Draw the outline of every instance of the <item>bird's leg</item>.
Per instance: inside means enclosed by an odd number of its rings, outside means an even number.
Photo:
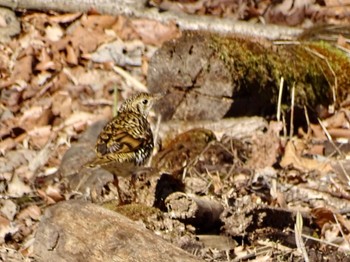
[[[141,181],[141,183],[145,183],[148,174],[152,172],[154,169],[151,167],[137,167],[131,174],[130,186],[129,188],[132,193],[132,202],[136,202],[138,194],[137,189],[137,184],[136,186],[137,181]]]
[[[119,181],[117,175],[113,175],[114,179],[113,181],[113,185],[116,187],[118,195],[120,205],[124,205],[125,203],[123,198],[121,192],[119,185]]]

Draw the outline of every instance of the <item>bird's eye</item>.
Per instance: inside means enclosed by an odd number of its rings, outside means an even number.
[[[148,104],[148,100],[146,99],[145,99],[141,102],[145,105]]]

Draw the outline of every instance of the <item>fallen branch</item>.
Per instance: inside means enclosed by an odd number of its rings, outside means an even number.
[[[282,39],[294,39],[304,31],[302,29],[292,28],[274,25],[266,25],[235,21],[231,19],[206,16],[201,16],[182,14],[178,14],[170,11],[160,12],[155,8],[150,8],[146,6],[146,0],[83,0],[54,0],[50,1],[44,0],[0,0],[0,6],[8,7],[15,10],[22,9],[47,11],[70,12],[84,12],[93,11],[106,14],[115,15],[122,15],[155,20],[166,23],[175,21],[181,30],[204,30],[208,32],[213,32],[227,34],[237,34],[255,36],[261,37],[273,40]]]

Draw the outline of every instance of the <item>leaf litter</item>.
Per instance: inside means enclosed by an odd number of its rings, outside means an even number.
[[[19,36],[0,46],[0,59],[1,89],[0,158],[0,241],[3,245],[0,255],[4,260],[11,255],[22,261],[31,256],[31,247],[36,226],[46,206],[68,199],[77,192],[66,192],[59,181],[49,180],[55,173],[66,151],[77,142],[81,134],[95,121],[112,118],[112,95],[115,85],[120,90],[118,99],[122,100],[132,93],[132,86],[110,69],[113,64],[121,66],[135,78],[144,83],[146,79],[147,64],[153,52],[165,41],[176,37],[180,34],[174,24],[165,25],[149,20],[89,14],[46,14],[34,12],[20,15],[22,30]],[[343,105],[342,109],[323,121],[327,131],[334,140],[330,144],[321,125],[312,125],[308,133],[300,132],[299,136],[288,141],[279,135],[281,128],[278,123],[271,122],[267,132],[257,132],[251,139],[243,138],[238,142],[230,136],[220,136],[220,140],[202,141],[200,137],[195,142],[187,141],[187,136],[195,137],[202,132],[183,134],[163,146],[153,160],[160,167],[172,168],[176,176],[183,176],[187,190],[200,196],[209,194],[225,204],[221,219],[224,224],[220,230],[237,243],[218,251],[210,246],[200,250],[200,255],[207,260],[227,261],[227,250],[234,253],[236,259],[250,256],[267,260],[273,256],[269,252],[289,258],[295,256],[301,259],[301,254],[291,254],[290,246],[295,247],[295,243],[284,241],[277,249],[273,249],[260,239],[281,240],[278,236],[284,228],[283,237],[294,235],[295,211],[303,210],[303,229],[317,235],[317,243],[306,248],[322,247],[325,254],[330,254],[335,250],[343,252],[349,250],[348,236],[350,229],[348,215],[350,206],[349,187],[350,183],[348,154],[350,150],[344,145],[348,144],[350,120],[349,103]],[[290,18],[281,23],[296,24],[309,15],[310,9],[301,10],[299,4],[294,7],[295,16],[276,7],[269,11],[269,21],[275,21],[277,10]],[[199,5],[188,6],[187,11],[193,13],[210,13],[220,15],[240,15],[225,5],[213,4],[205,10]],[[250,17],[258,11],[247,3],[245,10]],[[326,6],[335,6],[326,15],[337,11],[335,3],[326,0]],[[347,42],[339,38],[338,44],[347,48]],[[268,248],[262,252],[254,251],[253,247]],[[239,244],[239,240],[251,244],[246,246]],[[280,223],[280,217],[286,218],[284,223]],[[107,193],[100,189],[97,194],[102,194]]]

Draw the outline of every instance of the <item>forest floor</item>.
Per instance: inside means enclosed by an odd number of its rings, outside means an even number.
[[[136,178],[136,197],[128,179],[121,178],[120,183],[124,198],[129,205],[144,203],[161,211],[164,220],[169,220],[175,233],[169,236],[169,226],[159,225],[159,221],[143,218],[146,227],[155,231],[171,242],[207,261],[299,261],[309,257],[310,261],[350,261],[350,145],[350,97],[345,101],[338,101],[340,106],[333,111],[327,108],[320,109],[319,122],[300,129],[291,137],[285,133],[282,121],[259,119],[261,126],[248,135],[243,132],[234,136],[214,130],[198,129],[187,132],[166,134],[160,133],[156,142],[156,151],[151,164],[153,168],[168,168],[169,173]],[[18,34],[0,44],[0,244],[0,258],[4,261],[34,261],[33,250],[38,225],[47,207],[77,197],[106,206],[119,201],[114,189],[107,185],[112,176],[104,174],[98,185],[84,180],[78,165],[91,152],[101,125],[89,132],[88,127],[112,118],[115,96],[118,104],[136,92],[147,91],[147,76],[150,58],[164,42],[179,37],[181,33],[174,23],[164,24],[153,20],[111,16],[92,13],[61,14],[53,12],[23,11],[16,13]],[[307,28],[323,24],[348,25],[350,19],[349,6],[335,1],[286,1],[276,4],[265,1],[205,1],[150,1],[150,5],[169,10],[197,15],[212,15],[247,21],[251,23],[270,23]],[[164,187],[171,187],[171,193],[186,193],[185,200],[202,208],[203,200],[215,211],[211,218],[185,217],[172,209],[183,194],[166,200],[156,189],[161,182]],[[350,47],[348,35],[337,32],[335,46],[349,54]],[[150,118],[157,134],[157,112],[152,112]],[[133,218],[124,205],[116,208],[118,212]],[[76,146],[87,140],[89,151],[82,151]],[[6,23],[0,12],[0,26]],[[67,160],[77,156],[73,164]],[[150,188],[145,189],[146,181],[150,182]],[[71,155],[63,157],[70,148]],[[296,2],[292,7],[288,2]]]

